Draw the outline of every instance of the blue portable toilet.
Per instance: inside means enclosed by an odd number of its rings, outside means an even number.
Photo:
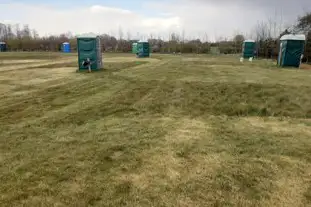
[[[301,58],[304,51],[304,48],[306,40],[306,36],[302,34],[300,35],[289,34],[281,37],[280,42],[280,49],[278,59],[278,65],[283,67],[287,66],[294,67],[299,67],[301,62]]]
[[[7,46],[5,42],[0,42],[0,52],[5,52],[7,50]]]
[[[70,53],[71,52],[70,43],[68,42],[64,42],[62,46],[63,46],[63,52],[66,53]]]

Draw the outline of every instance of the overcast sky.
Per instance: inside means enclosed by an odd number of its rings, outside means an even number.
[[[270,15],[273,19],[276,15],[280,23],[282,19],[283,24],[288,24],[293,23],[298,15],[311,10],[311,0],[260,0],[256,1],[248,0],[145,0],[91,0],[87,1],[79,0],[47,0],[43,1],[37,0],[0,0],[0,22],[9,23],[16,23],[27,24],[38,31],[40,35],[58,34],[64,32],[70,31],[74,34],[90,32],[99,33],[106,33],[117,35],[120,27],[122,28],[125,38],[128,31],[134,37],[152,33],[156,36],[167,36],[169,32],[175,31],[178,32],[185,31],[187,37],[202,37],[206,35],[212,40],[217,36],[232,36],[235,32],[239,31],[247,35],[251,35],[251,30],[258,21],[266,20]]]

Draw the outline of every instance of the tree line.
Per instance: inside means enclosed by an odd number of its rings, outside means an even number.
[[[172,32],[166,40],[160,37],[156,38],[150,35],[148,40],[151,46],[152,52],[167,53],[208,53],[237,54],[242,52],[242,45],[246,35],[236,33],[233,38],[217,38],[217,41],[213,42],[209,42],[207,36],[203,40],[198,38],[196,39],[185,39],[185,33],[184,31],[180,34]],[[259,57],[270,58],[275,58],[278,56],[279,46],[279,40],[282,35],[293,33],[304,33],[308,38],[305,50],[305,55],[311,61],[311,12],[297,18],[297,24],[284,30],[283,26],[278,22],[276,18],[271,18],[262,22],[258,22],[249,36],[257,42],[257,54]],[[22,28],[18,25],[2,24],[0,22],[0,41],[6,42],[9,51],[61,51],[62,47],[62,43],[67,42],[71,43],[71,50],[76,52],[77,46],[76,37],[70,33],[66,33],[56,36],[40,37],[35,29],[31,29],[28,25],[24,25]],[[125,39],[121,29],[120,28],[118,38],[112,35],[104,34],[100,35],[102,46],[102,50],[106,52],[130,52],[133,43],[139,40],[132,39],[130,34],[128,33]]]
[[[76,51],[77,45],[76,37],[70,33],[62,34],[57,36],[39,37],[38,33],[34,29],[30,29],[29,25],[24,25],[22,29],[17,25],[6,25],[0,23],[0,41],[6,42],[9,51],[62,51],[62,43],[69,42],[71,46],[71,51]],[[151,46],[152,52],[171,53],[209,53],[211,47],[219,47],[220,53],[236,53],[241,52],[241,46],[244,39],[244,35],[237,35],[234,42],[226,39],[213,43],[196,39],[187,40],[184,36],[176,33],[171,33],[167,41],[159,37],[155,38],[151,34],[148,40]],[[118,37],[106,34],[101,34],[100,37],[103,51],[108,52],[131,52],[133,43],[139,41],[138,39],[131,39],[129,33],[127,38],[124,38],[121,29]]]

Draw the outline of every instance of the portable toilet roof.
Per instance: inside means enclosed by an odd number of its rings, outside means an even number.
[[[4,42],[0,42],[0,44],[7,44]]]
[[[244,42],[254,42],[255,44],[255,40],[247,39],[249,40],[244,40]]]
[[[84,34],[78,35],[77,38],[98,38],[96,37],[100,36],[94,33],[86,33]]]
[[[281,42],[283,40],[293,40],[304,41],[306,40],[306,36],[303,34],[293,35],[295,34],[288,34],[283,36],[280,38]]]
[[[69,42],[65,42],[62,44],[71,44]]]
[[[148,41],[140,40],[139,39],[138,43],[148,43]]]

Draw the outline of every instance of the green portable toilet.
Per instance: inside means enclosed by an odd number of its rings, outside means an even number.
[[[243,58],[247,58],[254,57],[254,53],[256,49],[256,44],[254,40],[246,40],[243,42],[242,55],[243,53]]]
[[[286,66],[293,67],[299,67],[301,62],[301,57],[303,53],[306,39],[305,35],[297,35],[289,34],[281,37],[280,42],[280,49],[278,59],[278,65],[282,66],[282,67]]]
[[[219,55],[220,53],[219,47],[210,47],[210,53],[214,55]]]
[[[137,53],[137,43],[133,43],[132,46],[132,53],[135,54]]]
[[[141,41],[137,42],[137,49],[138,57],[141,58],[146,57],[150,57],[150,51],[149,42],[144,41]]]
[[[88,66],[85,66],[83,63],[89,59],[91,63],[91,70],[99,70],[103,68],[102,57],[100,38],[99,36],[91,33],[92,34],[87,34],[78,36],[77,39],[77,43],[78,57],[79,71],[88,70]]]

